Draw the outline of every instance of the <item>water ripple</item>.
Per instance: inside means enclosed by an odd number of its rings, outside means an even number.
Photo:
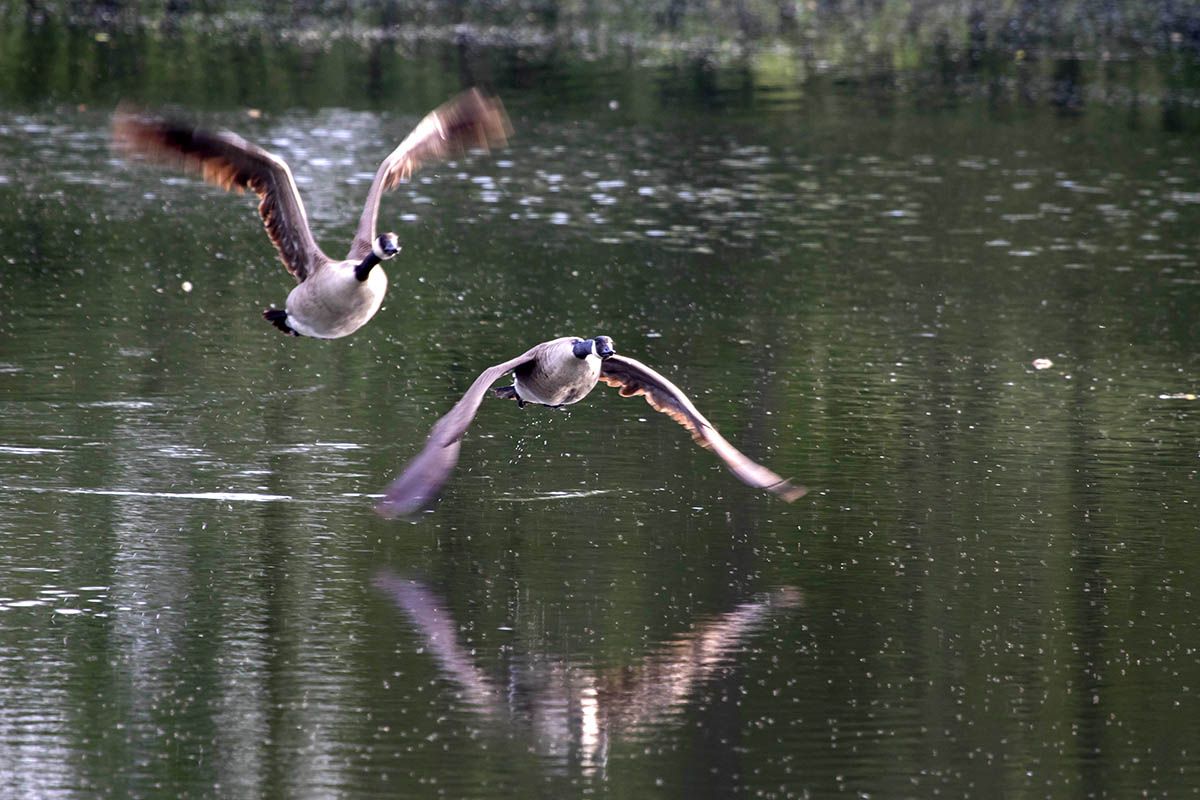
[[[248,492],[161,492],[117,489],[98,489],[47,487],[28,487],[5,485],[0,485],[0,491],[26,492],[43,494],[52,493],[79,495],[121,496],[172,499],[212,500],[230,502],[262,502],[295,501],[293,496]]]

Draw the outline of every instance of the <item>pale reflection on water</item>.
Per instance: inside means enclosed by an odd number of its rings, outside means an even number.
[[[492,678],[476,665],[472,653],[458,642],[458,626],[444,599],[422,582],[381,570],[374,579],[375,585],[387,593],[419,633],[440,669],[462,688],[461,701],[476,712],[515,729],[517,736],[531,740],[536,751],[557,761],[575,763],[586,771],[603,773],[607,766],[610,738],[636,738],[640,732],[682,715],[681,706],[719,670],[733,667],[748,638],[761,634],[770,616],[800,606],[802,594],[790,586],[759,595],[713,617],[695,621],[688,632],[654,648],[638,663],[621,668],[593,669],[548,653],[536,653],[518,644],[525,652],[509,678]]]

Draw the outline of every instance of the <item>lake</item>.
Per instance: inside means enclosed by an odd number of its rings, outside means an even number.
[[[1200,224],[1200,77],[1183,57],[966,61],[930,54],[917,65],[864,61],[849,69],[779,52],[721,58],[688,50],[575,53],[508,43],[432,43],[114,34],[47,25],[9,33],[0,108],[0,793],[16,797],[1120,797],[1193,795],[1200,787]],[[430,108],[472,83],[503,98],[515,132],[507,146],[427,167],[384,199],[379,226],[401,237],[383,310],[354,336],[332,341],[282,336],[259,316],[293,286],[262,230],[253,199],[112,153],[108,125],[121,100],[239,133],[290,162],[318,243],[342,256],[377,164]],[[602,385],[582,403],[556,410],[486,398],[439,504],[410,522],[381,519],[373,503],[479,372],[555,335],[602,335],[675,381],[735,447],[811,491],[792,505],[742,485],[671,419]]]

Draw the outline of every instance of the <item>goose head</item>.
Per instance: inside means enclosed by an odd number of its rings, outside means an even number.
[[[602,360],[606,360],[614,355],[613,341],[610,337],[601,335],[591,339],[581,340],[574,343],[573,350],[575,357],[583,359],[590,355],[594,355]]]
[[[381,261],[393,258],[401,249],[399,244],[397,235],[392,232],[387,232],[377,237],[372,248],[373,252]]]

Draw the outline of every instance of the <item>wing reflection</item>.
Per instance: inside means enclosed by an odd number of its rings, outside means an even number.
[[[594,669],[557,658],[532,656],[502,684],[475,665],[471,652],[457,642],[457,627],[443,600],[422,582],[380,570],[374,584],[386,591],[422,635],[426,648],[441,669],[463,689],[462,698],[481,715],[507,725],[517,736],[531,738],[538,753],[591,770],[604,770],[610,737],[666,721],[701,684],[730,663],[729,655],[762,627],[775,612],[800,606],[802,596],[797,588],[785,587],[757,595],[730,610],[705,621],[646,656],[640,663],[624,668]]]
[[[382,571],[376,575],[375,585],[387,591],[395,603],[405,612],[424,638],[427,649],[442,670],[457,682],[466,692],[464,699],[475,709],[489,716],[507,716],[503,690],[474,664],[468,652],[457,643],[455,636],[455,625],[438,597],[420,582],[402,578],[390,572]]]

